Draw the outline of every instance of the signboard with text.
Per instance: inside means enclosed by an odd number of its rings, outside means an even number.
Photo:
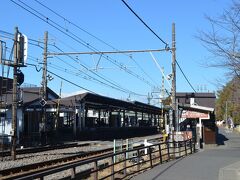
[[[183,111],[181,117],[182,118],[198,118],[205,119],[209,119],[209,114],[208,113],[204,113],[192,111]]]

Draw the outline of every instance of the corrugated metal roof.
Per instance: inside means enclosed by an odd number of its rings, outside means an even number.
[[[150,105],[136,101],[126,101],[108,97],[96,94],[88,93],[89,92],[81,94],[80,94],[60,99],[51,100],[46,104],[55,106],[58,102],[62,106],[78,106],[80,102],[85,102],[88,107],[91,107],[97,109],[114,108],[125,109],[135,111],[140,111],[158,113],[158,115],[161,111],[162,110],[158,107]]]

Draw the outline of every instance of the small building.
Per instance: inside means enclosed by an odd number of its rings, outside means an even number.
[[[216,144],[216,138],[217,128],[215,124],[215,101],[216,97],[214,93],[176,93],[176,98],[178,103],[179,111],[179,123],[182,130],[186,130],[187,127],[190,127],[197,142],[201,141],[204,144]]]
[[[42,110],[43,108],[40,102],[42,99],[40,93],[41,87],[23,87],[18,90],[18,95],[17,118],[17,143],[25,142],[24,143],[32,142],[33,139],[39,139],[39,126],[41,126],[41,119],[43,111]],[[12,89],[9,90],[1,94],[0,99],[1,97],[0,115],[1,119],[0,126],[0,134],[5,137],[8,137],[8,142],[10,142],[12,127]],[[47,88],[47,93],[48,99],[55,99],[60,97],[55,93],[49,88]]]

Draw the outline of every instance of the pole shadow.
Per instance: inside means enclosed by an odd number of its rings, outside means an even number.
[[[218,146],[223,145],[225,145],[225,141],[228,141],[229,139],[225,137],[227,136],[222,135],[224,134],[218,133],[217,136],[217,141],[216,141]]]

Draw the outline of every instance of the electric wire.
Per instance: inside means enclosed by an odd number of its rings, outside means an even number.
[[[75,86],[85,90],[94,94],[97,94],[93,91],[88,89],[73,82],[59,75],[58,75],[55,73],[49,70],[46,71],[61,79],[62,80],[63,80]],[[28,63],[26,64],[32,66],[36,67],[36,65],[34,64]]]
[[[91,72],[96,75],[102,79],[108,82],[109,83],[111,83],[109,84],[108,84],[95,78],[94,78],[83,71],[80,71],[89,77],[88,79],[91,80],[90,79],[94,80],[94,82],[104,85],[107,87],[110,87],[116,90],[118,90],[125,93],[130,94],[132,94],[138,96],[147,96],[145,95],[144,95],[137,93],[134,92],[123,88],[118,85],[115,84],[103,77],[102,77],[93,71]],[[76,69],[76,67],[62,60],[61,58],[57,57],[56,58],[60,60],[64,63]],[[38,44],[32,43],[29,44],[42,48],[40,49],[43,49],[43,47]],[[86,65],[79,64],[83,67],[88,71],[92,71],[87,67],[86,66]],[[62,50],[55,45],[51,45],[53,46],[59,50],[59,51],[63,52]],[[78,61],[77,61],[73,58],[71,56],[67,56],[72,59],[78,63],[80,62]],[[8,33],[7,34],[11,35],[13,34],[4,31],[4,33]],[[33,61],[34,57],[31,57],[31,55],[28,55]],[[38,60],[40,59],[36,58],[34,59],[37,59],[37,63],[39,63]],[[31,39],[35,42],[39,42],[36,40],[35,40]],[[42,69],[38,70],[36,66],[36,70],[39,71]],[[85,79],[87,79],[87,78],[82,77]],[[63,72],[66,72],[66,68],[65,71]],[[111,86],[110,84],[113,84]],[[70,74],[70,71],[69,72]]]
[[[121,0],[124,4],[137,18],[151,31],[160,41],[166,45],[165,48],[169,50],[170,50],[169,45],[161,38],[144,22],[140,16],[138,16],[136,12],[123,0]],[[196,92],[196,90],[195,90],[190,82],[183,71],[177,60],[176,59],[176,63],[181,72],[188,83],[194,92]]]
[[[80,26],[64,17],[52,9],[45,5],[39,1],[37,0],[33,0],[36,2],[53,13],[64,20],[65,21],[72,25],[80,30],[84,32],[90,36],[91,36],[104,44],[116,50],[113,46],[99,38],[86,30],[80,27]]]
[[[109,87],[109,85],[105,83],[98,80],[93,79],[95,78],[84,76],[80,76],[81,73],[76,73],[66,68],[64,68],[55,64],[52,64],[50,61],[48,64],[48,68],[49,67],[52,69],[56,70],[72,75],[79,77],[81,77],[83,79],[94,82],[95,83],[97,83],[103,85],[107,87]],[[36,70],[39,72],[42,68],[39,70],[37,69],[37,65],[35,65]],[[115,89],[114,87],[111,88]],[[35,61],[32,59],[31,59],[31,60]],[[117,90],[119,90],[118,88]],[[125,91],[124,93],[126,93]]]
[[[0,30],[0,33],[2,33],[7,35],[13,38],[10,39],[14,39],[14,34],[3,30]],[[27,39],[30,41],[35,42],[39,44],[44,44],[44,42],[30,38]],[[6,35],[5,38],[7,38]],[[1,36],[2,36],[2,35],[1,34]]]
[[[43,49],[43,47],[38,44],[30,42],[28,42],[28,44],[39,47]],[[4,35],[0,35],[0,37],[1,37],[11,40],[15,40],[11,37],[5,36]]]
[[[123,89],[123,88],[119,86],[121,85],[115,84],[117,83],[112,80],[110,80],[110,81],[105,78],[107,77],[103,77],[101,74],[101,76],[92,70],[90,70],[87,66],[82,63],[81,63],[75,59],[71,56],[68,55],[68,57],[75,61],[76,62],[81,66],[88,71],[89,71],[93,74],[105,81],[111,84],[112,84],[117,87]],[[54,46],[55,48],[62,52],[64,51],[55,45]],[[128,91],[132,93],[134,92]],[[134,94],[136,94],[135,92]]]
[[[86,80],[91,80],[96,83],[100,84],[125,93],[134,95],[139,96],[147,96],[129,90],[121,87],[102,77],[96,73],[95,72],[91,72],[93,73],[102,79],[108,82],[110,84],[108,84],[89,75],[85,72],[81,70],[80,70],[74,66],[58,57],[56,57],[56,58],[69,66],[73,68],[81,73],[85,74],[88,77],[81,77]],[[79,76],[79,73],[74,73],[70,70],[66,68],[63,68],[55,64],[53,66],[53,64],[49,62],[48,65],[49,66],[54,69],[77,76]],[[33,60],[38,63],[39,63],[38,60],[40,59],[30,56],[31,60]],[[89,71],[91,71],[89,68],[81,64],[80,65]],[[60,48],[55,45],[53,46],[60,51],[63,51]],[[68,57],[74,60],[76,60],[70,56]],[[36,66],[36,69],[38,72],[37,68]],[[78,62],[77,60],[76,62]]]
[[[77,42],[90,49],[96,52],[101,52],[88,43],[79,38],[78,36],[65,29],[65,28],[56,23],[49,18],[40,13],[36,10],[29,6],[25,3],[20,0],[17,0],[23,4],[23,5],[27,6],[25,7],[13,0],[9,0],[18,6],[25,10],[31,14],[35,16],[41,20],[45,22],[65,35],[69,37]],[[144,78],[140,76],[128,69],[120,63],[108,56],[103,55],[104,58],[117,66],[121,69],[135,77],[140,80],[147,84],[151,87],[155,86],[152,84]],[[29,9],[25,8],[28,7]],[[35,14],[38,13],[39,15]],[[37,13],[34,13],[35,11]],[[43,16],[45,18],[42,18]],[[34,12],[32,12],[33,10]],[[42,17],[40,17],[41,15]],[[32,10],[29,10],[30,9]]]
[[[75,61],[81,66],[88,71],[89,71],[93,74],[105,81],[111,84],[110,86],[116,89],[116,88],[121,91],[124,91],[125,93],[127,92],[129,94],[133,94],[139,96],[147,96],[145,95],[144,95],[131,91],[121,87],[121,86],[112,81],[112,80],[110,81],[104,77],[101,76],[92,70],[91,70],[85,65],[81,63],[78,63],[80,62],[75,60],[75,59],[68,55],[68,57],[74,60]],[[58,47],[55,44],[54,46],[55,48],[62,52],[64,51]],[[67,64],[75,69],[76,69],[76,67],[67,63]],[[80,71],[83,73],[89,76],[88,74],[83,71]],[[101,81],[99,82],[106,84],[107,86],[107,84]],[[60,59],[59,57],[56,58]],[[67,62],[62,61],[65,63]]]
[[[37,0],[33,0],[48,10],[53,13],[57,16],[61,18],[65,21],[72,25],[78,29],[84,32],[90,36],[94,38],[100,42],[113,49],[114,50],[119,51],[119,50],[110,44],[94,35],[86,30],[80,27],[80,26],[73,22],[69,20],[63,16],[52,9],[45,5],[39,1]],[[146,72],[132,56],[124,54],[125,55],[129,57],[130,59],[134,61],[134,62],[141,70],[150,80],[156,84],[157,84],[155,80],[149,76]]]
[[[58,70],[62,72],[66,73],[79,77],[81,77],[83,79],[94,82],[109,88],[109,87],[116,90],[121,91],[121,92],[129,94],[130,93],[126,91],[115,87],[105,83],[97,79],[93,78],[90,76],[86,77],[88,76],[79,76],[82,74],[80,73],[76,73],[68,69],[64,68],[63,68],[60,66],[56,66],[55,64],[53,65],[50,63],[47,65],[53,69]]]
[[[58,75],[55,73],[51,71],[48,70],[46,71],[52,74],[65,81],[78,87],[90,92],[94,94],[96,94],[94,91],[90,90],[75,83],[69,80],[66,80],[68,79],[61,77],[63,76]]]
[[[53,69],[66,73],[76,76],[78,76],[81,74],[79,73],[75,73],[67,69],[60,66],[55,65],[55,64],[53,65],[52,63],[48,63],[48,67],[51,67]],[[107,87],[110,87],[116,90],[129,94],[129,92],[119,89],[113,86],[107,84],[103,82],[91,77],[89,78],[82,76],[84,77],[80,77],[82,78],[89,81],[92,81],[99,84],[103,85]],[[46,70],[52,74],[57,76],[58,77],[63,77],[59,75],[56,75],[56,73],[52,73],[52,71],[48,70]],[[28,63],[28,65],[34,65],[37,70],[37,65],[32,64]],[[75,84],[74,85],[77,83],[73,83],[71,80],[71,84]],[[82,86],[77,86],[80,87],[83,89],[84,89]],[[85,91],[86,90],[90,91],[90,90],[85,88]],[[133,93],[131,94],[138,95],[134,93]],[[95,94],[97,93],[95,92],[94,92]],[[66,79],[65,80],[66,82]],[[69,80],[68,81],[69,83]]]
[[[132,94],[140,96],[144,96],[146,95],[142,95],[129,90],[125,90],[124,88],[117,86],[119,85],[114,84],[111,82],[107,80],[100,76],[96,73],[94,74],[108,82],[109,83],[113,84],[114,85],[118,87],[115,87],[111,85],[105,83],[97,79],[92,77],[86,73],[82,71],[82,73],[86,74],[89,78],[87,78],[81,77],[87,80],[92,80],[90,79],[94,80],[95,83],[98,83],[114,89],[128,94]],[[40,59],[36,58],[32,57],[34,56],[28,55],[29,57],[29,59],[33,60],[39,64],[38,60]],[[66,64],[70,65],[70,66],[75,68],[75,67],[64,61],[58,57],[56,57]],[[42,48],[44,47],[42,47],[38,44],[31,43],[29,44],[34,45],[38,47]],[[38,65],[35,65],[36,70],[39,72],[42,69],[40,68],[39,70],[37,69]],[[61,51],[63,51],[55,45],[54,46],[54,47]],[[56,68],[57,66],[57,65],[55,65],[51,67],[56,69],[57,69],[57,68]],[[74,75],[76,75],[76,73],[71,73],[71,71],[68,71],[68,73],[70,73]],[[62,70],[62,69],[59,65],[58,67],[58,70]],[[13,35],[11,33],[3,32],[6,33],[9,35]],[[86,66],[83,67],[89,71],[89,67],[88,69]],[[63,68],[64,69],[64,73],[65,72],[68,70]],[[69,57],[73,59],[70,55]],[[52,64],[50,63],[47,64],[50,66],[49,64]],[[37,42],[39,41],[34,41]],[[56,67],[53,67],[55,66],[56,66]]]
[[[169,46],[168,43],[167,43],[154,32],[153,29],[148,26],[143,20],[143,19],[139,16],[138,15],[127,3],[123,0],[121,0],[128,9],[142,22],[146,28],[150,30],[164,45],[165,43],[165,49],[168,50],[169,50]]]
[[[182,69],[177,60],[176,59],[176,63],[181,72],[188,83],[192,89],[195,93],[197,92],[194,88],[185,74]]]

